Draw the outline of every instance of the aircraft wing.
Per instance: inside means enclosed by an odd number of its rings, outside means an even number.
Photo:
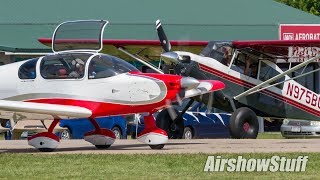
[[[282,59],[286,61],[295,62],[300,62],[309,59],[314,56],[320,54],[320,40],[254,40],[250,41],[233,41],[232,44],[233,47],[250,53],[255,54],[255,50],[257,52],[258,56],[263,54],[271,58],[278,59]]]
[[[123,39],[103,39],[103,52],[108,54],[115,55],[120,58],[124,54],[118,51],[119,46],[120,47],[128,51],[132,54],[137,54],[140,56],[151,58],[155,56],[158,60],[162,52],[162,48],[159,40],[145,40]],[[199,54],[202,50],[208,43],[208,41],[193,41],[175,40],[170,41],[172,46],[172,50],[186,51],[194,53]],[[71,44],[69,45],[77,44],[77,45],[81,44],[92,43],[92,40],[88,39],[71,39],[73,40],[67,39],[59,39],[60,43],[64,42],[66,44]],[[52,38],[39,38],[38,41],[43,44],[47,46],[51,47],[52,43]]]
[[[29,113],[42,114],[60,117],[63,116],[71,117],[76,118],[86,118],[91,116],[92,114],[91,110],[90,110],[86,108],[76,106],[62,105],[51,104],[41,103],[28,102],[16,101],[4,100],[0,100],[0,110],[4,111],[21,112]]]

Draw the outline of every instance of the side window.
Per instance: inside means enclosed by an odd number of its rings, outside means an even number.
[[[262,81],[270,80],[269,79],[274,77],[280,74],[280,73],[271,67],[266,64],[267,63],[261,62],[261,64],[259,78]],[[279,82],[283,82],[285,79],[285,77],[283,77],[269,84],[274,84]],[[283,83],[279,83],[281,84],[279,84],[275,86],[281,89],[283,88]]]
[[[89,65],[88,72],[88,78],[91,79],[107,78],[108,77],[114,76],[118,73],[113,69],[114,65],[112,61],[110,60],[108,61],[102,58],[102,56],[95,56],[91,61]]]
[[[36,77],[36,64],[38,60],[38,58],[33,58],[35,59],[32,59],[26,62],[20,66],[18,73],[19,78],[22,79],[35,79]]]

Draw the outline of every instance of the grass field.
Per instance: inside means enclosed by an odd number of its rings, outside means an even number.
[[[65,179],[156,179],[228,179],[232,178],[243,179],[247,178],[256,179],[318,179],[320,175],[319,166],[320,168],[320,153],[310,153],[306,154],[300,153],[276,153],[278,154],[209,154],[212,155],[220,155],[224,158],[235,158],[239,155],[241,155],[245,158],[269,158],[274,155],[285,156],[288,158],[295,158],[300,155],[309,155],[309,160],[307,165],[306,172],[216,172],[203,172],[204,167],[208,154],[197,154],[193,155],[189,154],[169,155],[110,155],[106,154],[94,155],[74,154],[64,155],[24,154],[0,154],[0,162],[2,166],[0,169],[0,179]]]

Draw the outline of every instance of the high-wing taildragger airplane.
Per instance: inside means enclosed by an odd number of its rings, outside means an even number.
[[[168,140],[167,132],[157,127],[152,113],[169,106],[171,101],[187,98],[223,89],[224,85],[221,81],[201,80],[177,75],[142,73],[133,66],[122,59],[110,55],[98,53],[102,48],[103,31],[108,22],[104,21],[89,20],[91,21],[71,21],[60,24],[54,32],[52,40],[52,49],[54,53],[41,57],[1,66],[0,73],[5,79],[1,80],[0,97],[1,118],[14,118],[14,120],[31,119],[38,119],[42,120],[50,118],[54,120],[47,132],[39,133],[28,138],[28,143],[41,151],[52,151],[59,145],[59,138],[52,131],[61,118],[88,118],[96,129],[85,134],[85,140],[100,148],[108,148],[115,141],[115,136],[111,130],[100,128],[94,118],[102,116],[122,115],[140,113],[144,115],[145,128],[143,132],[138,135],[138,139],[154,149],[161,149]],[[78,38],[88,40],[89,43],[82,44],[77,42]]]
[[[235,138],[256,138],[258,132],[259,126],[256,115],[269,118],[281,119],[290,118],[288,119],[320,120],[320,75],[319,71],[320,45],[320,40],[308,40],[302,41],[294,40],[282,41],[278,40],[252,41],[215,41],[209,42],[199,55],[183,51],[171,51],[171,45],[165,34],[160,21],[157,19],[156,26],[160,42],[165,52],[161,54],[162,58],[167,61],[169,65],[174,65],[175,74],[197,78],[206,79],[215,79],[224,82],[228,88],[201,97],[200,99],[210,107],[217,107],[229,112],[233,112],[230,121],[230,129],[231,135]]]

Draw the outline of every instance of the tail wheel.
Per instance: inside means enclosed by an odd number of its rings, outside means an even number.
[[[172,120],[167,109],[163,109],[157,116],[156,121],[157,128],[158,127],[166,131],[168,135],[168,138],[173,139],[181,139],[183,135],[184,129],[184,122],[183,118],[176,119],[175,121]],[[177,113],[178,115],[178,112],[179,111],[175,110]]]
[[[238,109],[231,115],[230,120],[230,133],[232,138],[241,139],[256,139],[258,134],[259,126],[258,120],[256,115],[255,112],[250,109],[246,107],[242,107]]]

